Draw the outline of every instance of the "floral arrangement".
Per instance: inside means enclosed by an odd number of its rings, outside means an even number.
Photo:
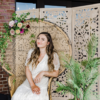
[[[4,23],[4,27],[8,34],[8,35],[12,35],[12,36],[16,37],[16,35],[26,34],[24,33],[28,32],[28,28],[30,28],[30,25],[28,24],[25,26],[23,23],[27,20],[24,18],[28,18],[26,17],[31,13],[27,12],[29,13],[23,14],[19,17],[15,16],[18,14],[13,13],[12,16],[11,21],[8,23],[10,24]]]

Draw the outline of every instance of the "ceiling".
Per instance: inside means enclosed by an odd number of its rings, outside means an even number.
[[[40,7],[44,8],[44,5],[56,5],[60,6],[73,7],[85,5],[96,4],[96,3],[100,3],[100,0],[16,0],[16,2],[20,2],[31,3],[36,3],[36,8],[42,8]]]

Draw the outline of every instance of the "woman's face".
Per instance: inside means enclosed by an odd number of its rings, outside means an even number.
[[[42,48],[46,47],[48,43],[47,37],[43,34],[41,34],[37,37],[36,44],[37,42],[37,47]]]

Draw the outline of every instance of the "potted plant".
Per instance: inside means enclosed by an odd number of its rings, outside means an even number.
[[[100,65],[100,59],[99,57],[95,58],[94,57],[94,56],[96,52],[97,44],[98,46],[97,37],[95,35],[91,35],[91,38],[87,45],[86,51],[88,56],[89,57],[85,60],[81,61],[81,63],[78,63],[80,62],[74,60],[74,59],[70,57],[70,62],[69,59],[68,55],[65,60],[64,58],[63,60],[65,62],[64,67],[68,69],[69,71],[68,75],[67,76],[68,80],[67,78],[66,83],[65,85],[59,82],[57,82],[58,87],[57,88],[56,90],[57,92],[62,91],[65,95],[65,93],[70,92],[74,97],[75,98],[69,100],[92,100],[91,98],[95,98],[93,100],[97,98],[98,98],[98,95],[95,95],[92,91],[91,93],[91,88],[92,90],[93,86],[97,79],[100,74],[98,71],[98,65]]]

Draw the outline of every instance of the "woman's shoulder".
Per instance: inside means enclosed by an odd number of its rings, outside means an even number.
[[[31,53],[34,51],[34,48],[31,48],[31,50],[30,48],[28,52]]]
[[[59,54],[57,53],[59,52],[55,52],[54,50],[53,54],[54,56]]]

